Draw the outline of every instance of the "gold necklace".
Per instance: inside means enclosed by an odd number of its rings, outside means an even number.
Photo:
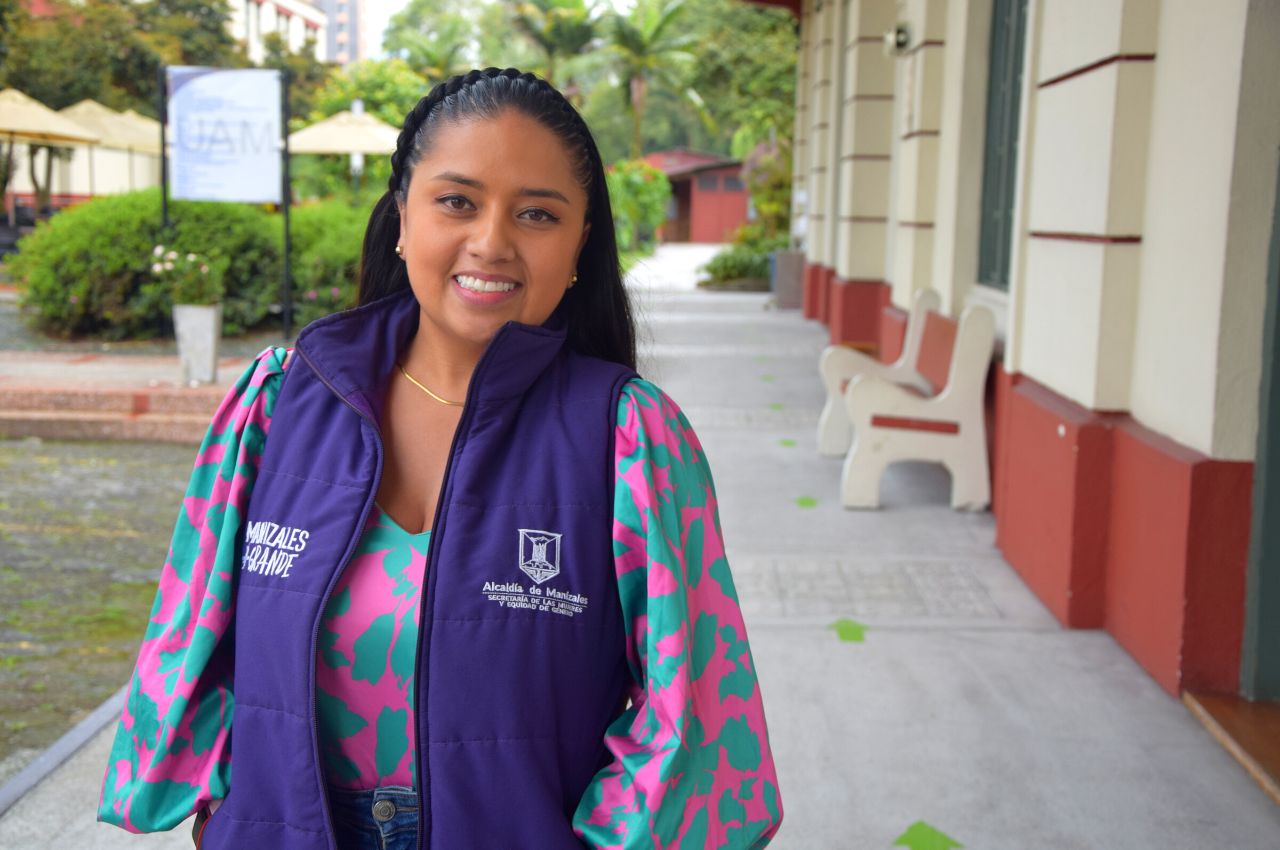
[[[432,398],[440,403],[451,406],[463,406],[463,402],[453,401],[446,400],[433,392],[424,385],[415,379],[406,371],[401,363],[396,363],[402,374],[412,383]]]

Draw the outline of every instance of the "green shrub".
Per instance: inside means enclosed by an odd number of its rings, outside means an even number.
[[[153,251],[153,260],[151,265],[152,281],[145,285],[158,287],[161,291],[167,291],[174,304],[195,305],[214,305],[220,303],[224,296],[223,278],[228,261],[225,257],[216,260],[193,253],[181,254],[163,245],[157,245]]]
[[[786,138],[780,138],[773,142],[764,142],[756,146],[746,158],[743,165],[742,176],[746,184],[762,230],[766,235],[787,234],[790,228],[792,174],[791,141]]]
[[[269,318],[270,305],[279,303],[282,274],[282,219],[260,207],[237,203],[187,202],[171,202],[170,217],[174,224],[174,234],[167,243],[180,252],[206,253],[229,260],[224,276],[223,333],[230,336],[240,334]],[[158,209],[158,190],[153,196]]]
[[[767,225],[760,221],[744,223],[735,230],[730,246],[714,256],[704,267],[710,277],[709,285],[740,279],[767,279],[769,275],[769,256],[772,252],[789,248],[789,237],[784,233],[768,234]]]
[[[293,198],[295,205],[330,199],[339,199],[371,207],[386,189],[390,171],[390,156],[365,156],[364,174],[353,188],[350,172],[350,155],[293,155],[290,163]]]
[[[351,206],[341,201],[328,201],[296,208],[291,211],[291,252],[294,260],[291,270],[294,305],[294,324],[300,327],[317,318],[355,305],[358,288],[357,278],[362,241],[369,214],[368,209]]]
[[[731,240],[734,245],[738,245],[760,254],[767,255],[771,252],[788,249],[790,242],[789,236],[785,233],[768,234],[767,227],[761,220],[741,224],[735,231]]]
[[[171,294],[151,273],[154,247],[160,243],[182,254],[197,253],[225,266],[223,312],[224,331],[232,336],[264,320],[280,279],[279,223],[260,208],[237,204],[174,201],[171,205],[172,232],[161,235],[159,189],[97,198],[60,212],[19,241],[19,253],[7,261],[10,272],[21,288],[23,304],[35,309],[34,323],[46,332],[62,336],[94,335],[110,340],[153,337],[171,332]]]
[[[769,272],[767,254],[761,254],[748,247],[734,245],[713,256],[703,267],[709,275],[712,281],[722,281],[746,278],[768,278]]]
[[[670,182],[661,171],[641,160],[629,160],[616,163],[607,169],[606,179],[620,252],[632,252],[642,244],[651,241],[658,227],[665,223],[667,205],[672,193]]]

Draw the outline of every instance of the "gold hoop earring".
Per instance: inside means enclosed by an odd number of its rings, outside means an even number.
[[[403,258],[403,246],[398,243],[395,247],[395,252],[398,257]]]

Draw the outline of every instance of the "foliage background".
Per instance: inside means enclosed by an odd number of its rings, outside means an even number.
[[[549,77],[582,112],[612,173],[609,184],[625,262],[650,249],[670,192],[669,182],[632,161],[636,152],[682,147],[746,160],[746,175],[760,221],[735,236],[736,251],[720,267],[755,268],[787,230],[797,27],[790,13],[733,0],[637,0],[622,14],[602,0],[411,0],[391,21],[383,38],[389,57],[339,68],[316,61],[307,50],[293,54],[278,37],[268,36],[262,66],[289,70],[293,130],[362,102],[366,111],[399,128],[405,113],[435,84],[470,67],[515,66]],[[0,0],[0,85],[16,87],[56,110],[90,97],[111,107],[156,116],[157,71],[164,64],[246,67],[252,64],[227,29],[231,6],[220,0],[52,0],[51,14],[35,18],[19,0]],[[20,255],[8,264],[46,331],[62,335],[145,336],[168,332],[167,295],[145,281],[146,254],[158,240],[157,191],[99,199],[59,215],[22,241]],[[294,157],[293,270],[299,323],[352,302],[355,270],[367,211],[387,184],[389,157],[366,157],[363,176],[354,180],[347,156]],[[266,209],[237,205],[176,203],[177,232],[164,240],[186,251],[223,256],[227,264],[224,326],[230,335],[266,320],[278,289],[281,259],[279,215]]]

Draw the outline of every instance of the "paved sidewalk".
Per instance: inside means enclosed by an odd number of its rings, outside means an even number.
[[[647,285],[639,295],[644,371],[684,407],[706,447],[716,478],[722,521],[764,695],[787,818],[774,846],[783,850],[891,850],[904,834],[945,833],[954,843],[907,837],[896,846],[990,850],[1208,850],[1278,850],[1280,811],[1175,699],[1164,693],[1104,632],[1061,630],[993,547],[992,516],[949,510],[946,474],[933,466],[905,464],[891,468],[883,484],[884,508],[877,512],[844,512],[836,501],[840,462],[816,456],[813,434],[822,393],[815,366],[825,333],[793,312],[767,310],[767,295],[668,292]],[[92,822],[108,742],[108,728],[0,819],[0,848],[189,847],[187,833],[136,838]],[[843,638],[832,623],[847,620]]]

